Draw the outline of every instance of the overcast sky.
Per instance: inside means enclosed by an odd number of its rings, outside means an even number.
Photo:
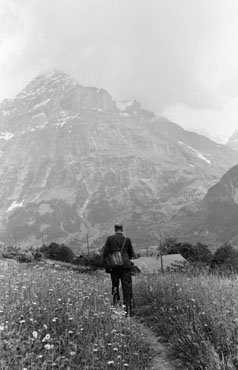
[[[137,99],[148,109],[166,116],[185,128],[211,131],[224,136],[230,136],[238,126],[238,0],[0,0],[0,99],[12,98],[35,76],[55,67],[75,77],[80,84],[106,88],[115,99]]]

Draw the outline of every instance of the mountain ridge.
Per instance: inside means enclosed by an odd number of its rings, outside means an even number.
[[[42,232],[47,243],[54,241],[67,243],[76,249],[85,247],[88,234],[93,245],[100,245],[111,228],[114,222],[122,221],[138,247],[155,242],[158,238],[158,230],[166,229],[171,219],[184,205],[202,199],[207,189],[217,181],[219,177],[237,162],[237,153],[231,148],[214,142],[205,137],[185,130],[166,119],[143,109],[139,102],[134,101],[120,106],[106,90],[92,87],[84,87],[63,73],[54,71],[35,79],[13,99],[0,102],[0,151],[1,156],[0,171],[0,241],[10,244],[16,237],[20,244],[37,244]]]

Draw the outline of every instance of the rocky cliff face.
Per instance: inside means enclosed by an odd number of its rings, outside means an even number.
[[[201,199],[208,188],[216,182],[222,174],[237,162],[237,153],[230,148],[216,143],[202,136],[189,132],[161,117],[157,117],[152,113],[142,109],[139,102],[117,102],[103,89],[83,87],[66,75],[58,71],[54,71],[48,74],[37,77],[14,100],[4,100],[0,105],[0,237],[1,243],[13,244],[15,237],[19,244],[40,245],[42,236],[47,244],[52,241],[67,243],[76,249],[85,246],[87,233],[90,242],[97,246],[103,243],[106,234],[112,231],[113,222],[123,222],[138,247],[155,242],[155,233],[163,229],[169,230],[170,220],[184,205]]]
[[[184,220],[181,229],[186,231],[184,234],[184,239],[192,241],[202,241],[214,246],[221,243],[229,242],[236,246],[238,245],[238,230],[237,226],[238,212],[238,164],[229,170],[215,185],[210,188],[202,201],[193,209],[185,208],[180,211],[180,220],[183,214]]]

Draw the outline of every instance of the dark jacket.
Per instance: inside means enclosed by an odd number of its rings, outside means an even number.
[[[106,241],[103,252],[103,260],[115,252],[120,251],[122,250],[122,248],[125,237],[122,233],[116,233],[116,234],[109,236]],[[122,252],[123,266],[120,267],[120,269],[132,269],[132,265],[130,261],[131,258],[134,257],[134,252],[130,238],[126,237],[126,240],[124,244],[123,250]]]

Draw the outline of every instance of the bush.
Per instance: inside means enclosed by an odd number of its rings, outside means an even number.
[[[38,250],[34,252],[33,255],[35,261],[39,261],[43,258],[43,254],[39,251]]]
[[[41,252],[44,254],[45,258],[50,258],[48,259],[56,260],[60,261],[67,262],[71,263],[73,260],[75,256],[73,252],[69,247],[64,245],[64,244],[51,243],[49,246],[45,246],[45,245],[40,248],[40,252]]]
[[[88,260],[90,265],[95,267],[98,268],[103,268],[104,266],[103,262],[103,258],[102,253],[98,253],[93,251],[94,252],[92,252],[87,256],[87,260]]]
[[[238,272],[238,251],[237,251],[229,244],[224,244],[218,248],[213,257],[211,263],[211,268],[219,271],[226,272]]]
[[[33,261],[33,256],[31,252],[26,251],[19,253],[17,256],[17,261],[23,263],[28,263]]]
[[[193,245],[187,242],[177,242],[176,239],[168,238],[166,241],[167,249],[167,253],[170,254],[178,253],[182,255],[186,260],[193,263],[197,263],[201,264],[202,263],[207,264],[209,265],[212,259],[212,254],[207,245],[200,243],[195,244],[197,245]]]

